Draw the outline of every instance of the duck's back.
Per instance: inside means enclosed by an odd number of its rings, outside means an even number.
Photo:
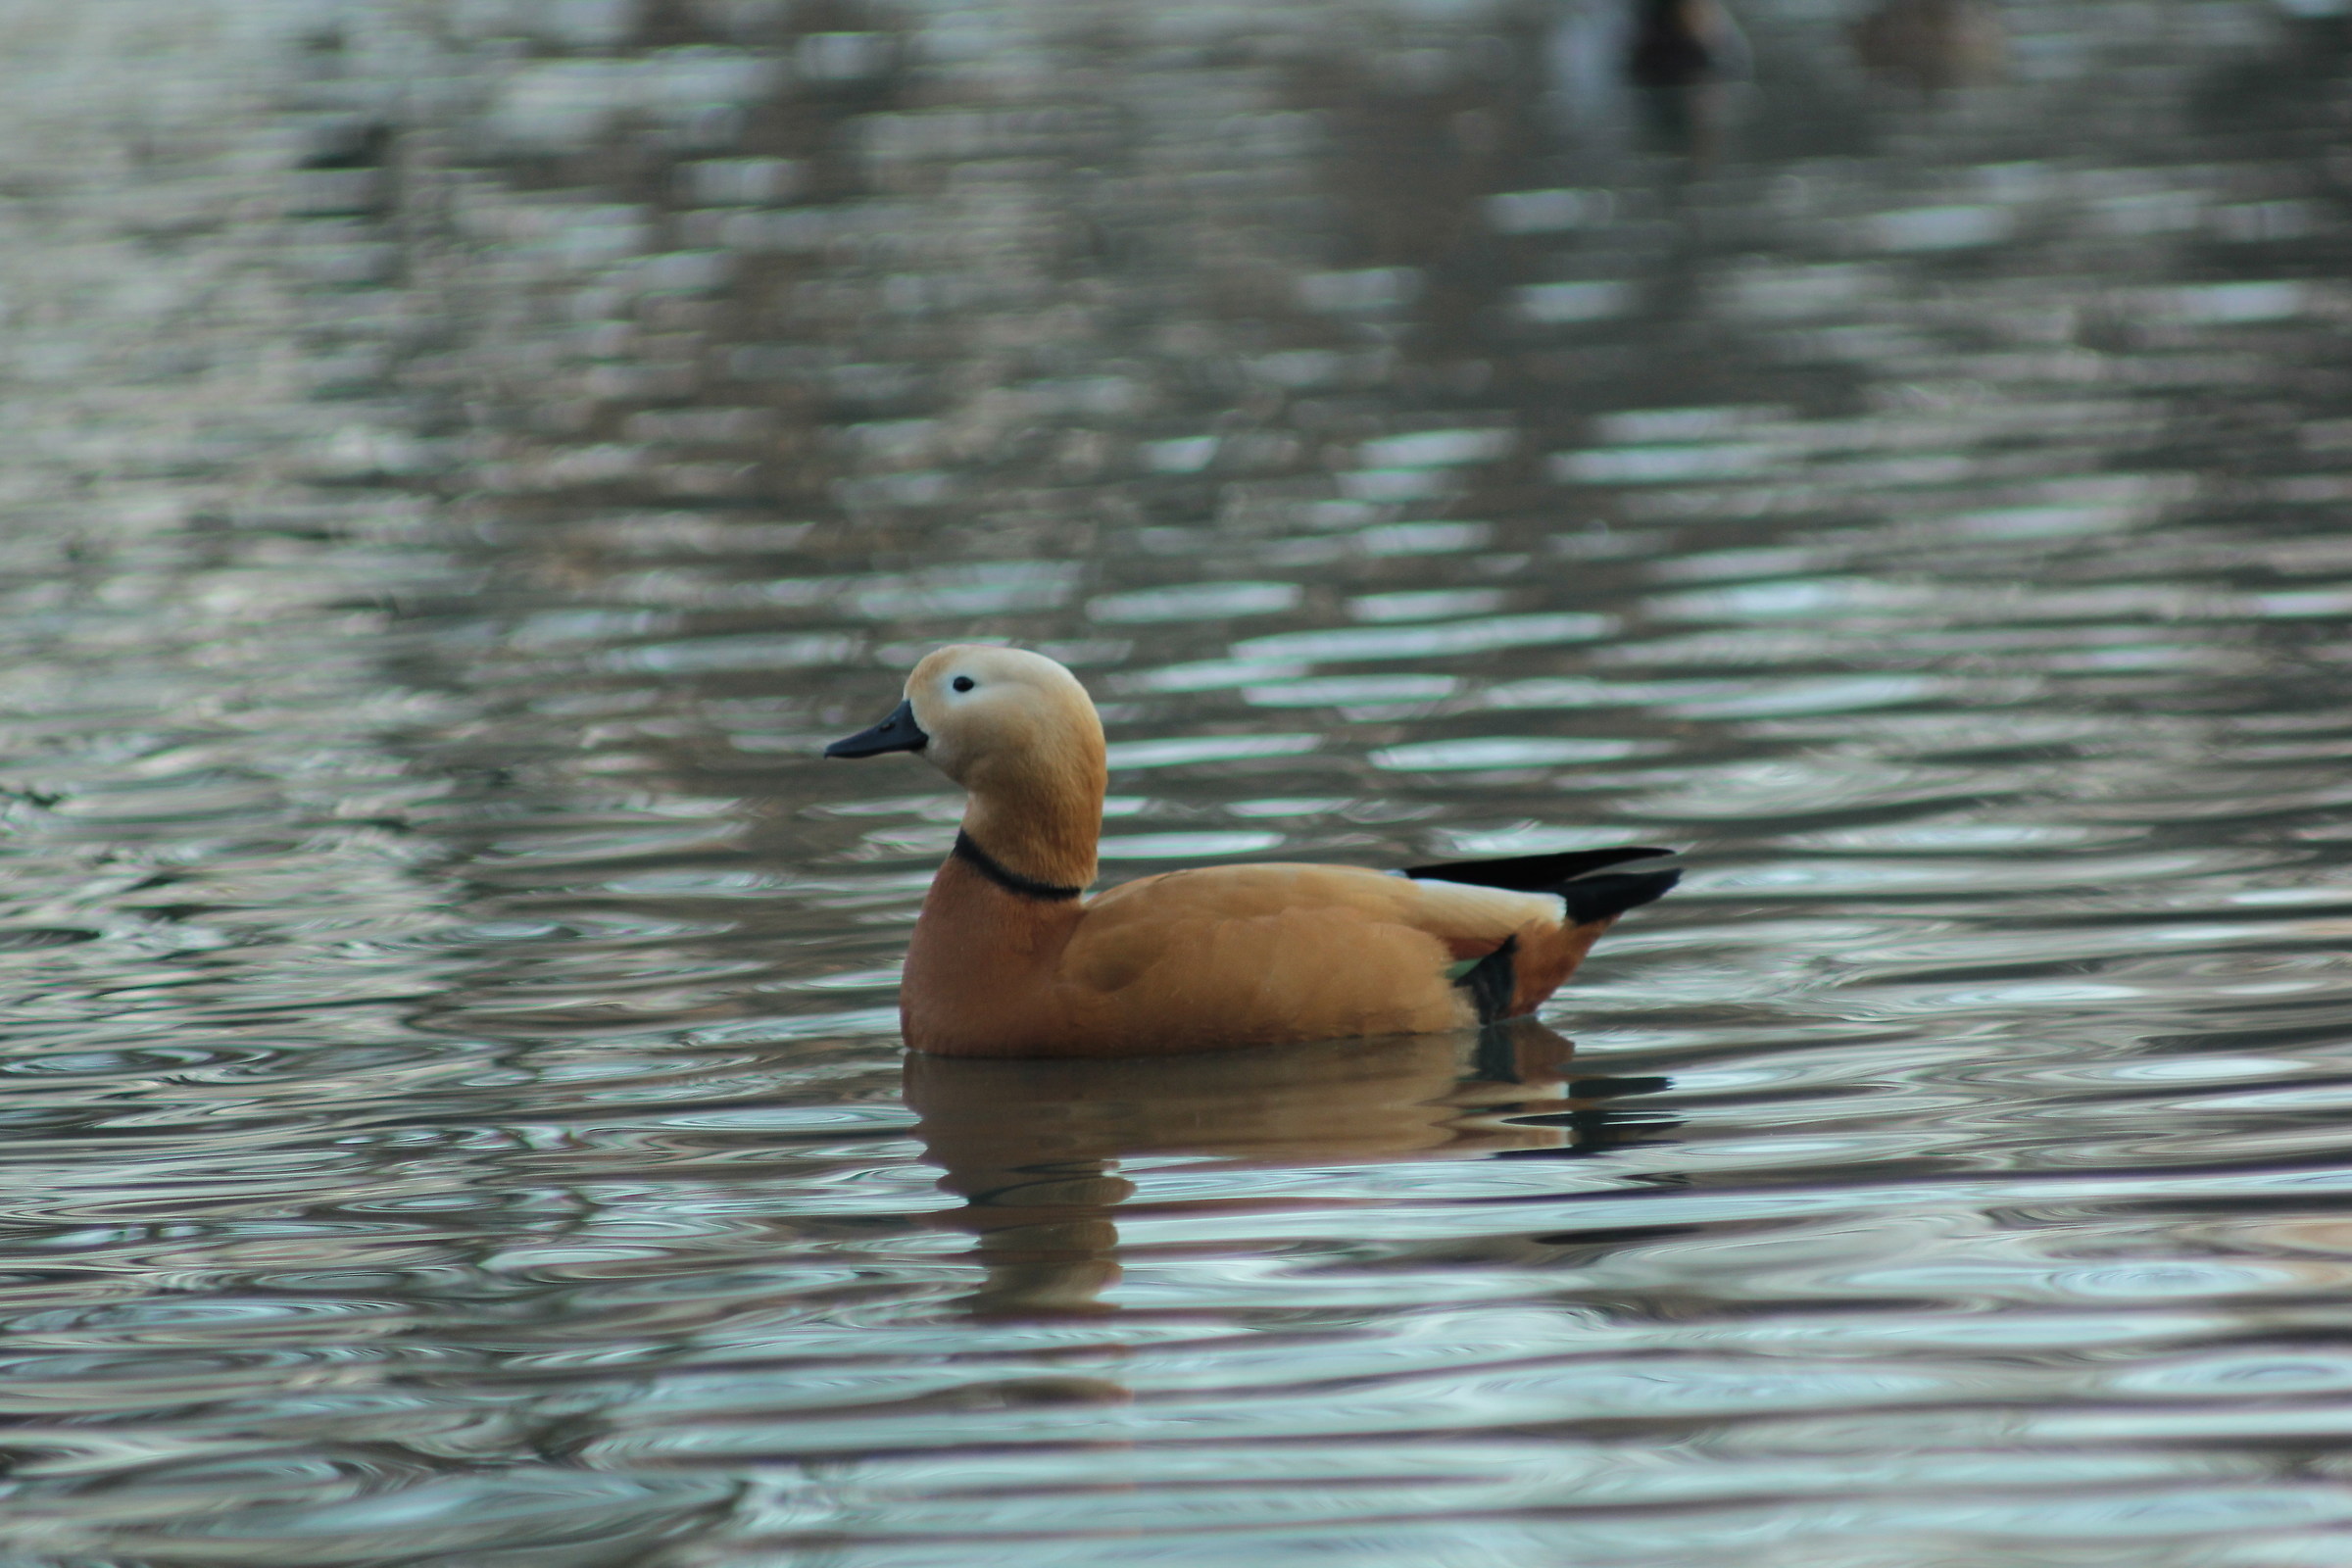
[[[1558,921],[1565,907],[1558,896],[1431,880],[1352,866],[1283,862],[1264,862],[1230,866],[1193,868],[1141,878],[1106,891],[1086,905],[1084,929],[1094,941],[1204,922],[1213,924],[1304,913],[1341,920],[1399,925],[1432,936],[1449,948],[1486,952],[1531,921]]]

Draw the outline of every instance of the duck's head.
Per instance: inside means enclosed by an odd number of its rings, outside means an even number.
[[[919,662],[906,680],[905,701],[880,723],[826,747],[828,758],[862,758],[895,751],[915,751],[974,795],[1032,795],[1042,789],[1091,794],[1099,801],[1103,779],[1103,734],[1095,707],[1078,679],[1060,663],[1030,651],[984,645],[954,645],[936,650]]]

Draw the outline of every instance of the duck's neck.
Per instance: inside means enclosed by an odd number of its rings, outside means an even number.
[[[1095,881],[1105,777],[1099,756],[1070,768],[991,783],[973,790],[961,825],[970,844],[1012,877],[1052,889],[1084,889]]]

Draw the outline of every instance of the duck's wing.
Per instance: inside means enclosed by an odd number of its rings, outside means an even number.
[[[1407,876],[1323,864],[1257,864],[1172,872],[1122,885],[1089,902],[1059,957],[1056,976],[1076,1011],[1131,1038],[1175,1018],[1192,1037],[1231,1043],[1445,1029],[1528,1013],[1569,976],[1611,918],[1665,892],[1680,874],[1672,870],[1616,872],[1607,867],[1665,853],[1642,850],[1422,868]],[[1453,879],[1482,870],[1504,883],[1527,881],[1564,858],[1583,875],[1543,876],[1553,885],[1541,890]]]
[[[1497,1000],[1466,986],[1473,971],[1525,931],[1532,938],[1560,929],[1563,903],[1555,896],[1412,879],[1348,867],[1265,864],[1171,873],[1124,885],[1091,902],[1073,932],[1056,968],[1074,1007],[1128,1035],[1176,1018],[1190,1034],[1231,1042],[1445,1030],[1494,1014]]]

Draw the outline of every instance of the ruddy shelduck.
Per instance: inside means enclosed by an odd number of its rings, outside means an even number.
[[[1107,775],[1103,728],[1086,690],[1063,665],[1033,652],[962,644],[933,651],[909,674],[902,704],[877,725],[825,748],[833,759],[916,751],[969,793],[960,832],[926,897],[906,957],[901,1005],[904,1039],[912,1050],[949,1056],[1138,1056],[1349,1037],[1439,1032],[1527,1015],[1567,979],[1598,936],[1623,912],[1662,896],[1679,878],[1675,869],[1610,870],[1671,852],[1639,846],[1409,868],[1397,873],[1308,863],[1258,863],[1181,870],[1128,881],[1091,899]]]

